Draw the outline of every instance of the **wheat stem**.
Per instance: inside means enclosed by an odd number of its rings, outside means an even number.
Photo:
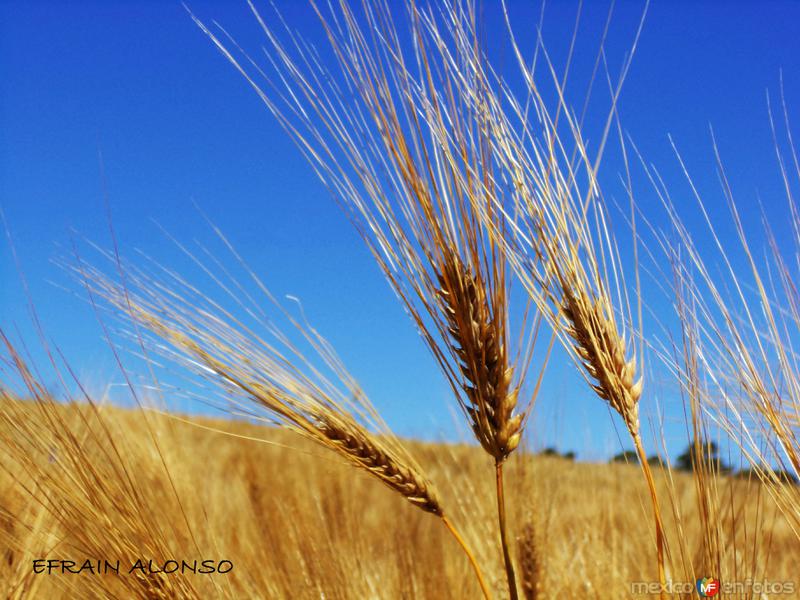
[[[505,506],[503,478],[503,462],[496,462],[496,480],[498,519],[505,567],[510,596],[511,600],[518,600],[518,596],[515,573],[507,539]]]
[[[475,573],[485,599],[487,600],[491,600],[491,595],[487,584],[476,559],[473,553],[462,537],[452,523],[446,516],[442,515],[441,519],[447,528],[461,547],[464,552],[467,556]]]
[[[646,479],[653,507],[654,519],[656,530],[656,539],[660,589],[660,596],[661,600],[666,600],[666,583],[664,559],[664,534],[660,508],[656,491],[654,478],[644,450],[640,435],[635,433],[633,439],[645,479]]]

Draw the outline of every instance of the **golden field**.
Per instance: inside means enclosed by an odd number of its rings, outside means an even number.
[[[285,431],[238,421],[173,418],[162,414],[80,404],[62,405],[5,400],[3,404],[2,525],[4,552],[0,576],[4,598],[125,598],[134,597],[259,598],[479,598],[480,592],[466,559],[438,519],[417,509],[370,477],[344,464],[334,455]],[[631,583],[658,581],[647,493],[637,465],[583,463],[525,453],[510,460],[508,482],[511,533],[524,588],[526,569],[534,569],[539,588],[524,591],[528,598],[637,598]],[[722,573],[703,573],[703,539],[693,475],[673,471],[667,478],[656,468],[660,496],[673,502],[664,506],[665,528],[671,543],[670,574],[673,581],[684,582],[708,575],[730,580],[786,581],[797,577],[798,539],[771,503],[763,483],[730,477],[716,478]],[[503,597],[505,583],[499,541],[493,530],[494,490],[485,484],[491,461],[476,447],[408,442],[413,453],[437,483],[443,499],[474,548],[496,597]],[[140,559],[161,567],[166,560],[232,562],[233,568],[224,574],[125,572]],[[120,574],[72,573],[33,573],[35,559],[120,561]],[[525,561],[533,541],[533,562]]]

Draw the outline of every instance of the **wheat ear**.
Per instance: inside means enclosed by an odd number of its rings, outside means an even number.
[[[542,568],[539,550],[536,538],[536,533],[532,523],[528,523],[523,527],[521,535],[518,540],[518,557],[520,569],[521,583],[522,593],[525,600],[539,600],[544,597],[542,590]]]
[[[483,448],[501,464],[519,445],[523,415],[514,413],[520,388],[512,387],[513,367],[509,366],[503,337],[502,324],[498,324],[486,294],[486,285],[463,264],[456,255],[450,255],[438,277],[440,285],[438,295],[449,325],[450,341],[454,353],[460,360],[459,366],[464,377],[462,387],[468,402],[466,409],[472,423],[473,432]]]
[[[643,387],[643,377],[635,381],[636,367],[636,358],[626,359],[626,343],[619,334],[611,317],[611,309],[606,295],[602,294],[594,299],[580,286],[571,286],[564,284],[561,310],[567,324],[566,331],[574,341],[574,348],[590,378],[594,380],[592,387],[599,397],[607,402],[623,419],[632,436],[638,435],[639,429],[638,403]]]
[[[324,444],[348,459],[351,463],[375,476],[389,487],[397,492],[414,505],[425,511],[443,517],[443,509],[430,484],[422,474],[400,461],[387,449],[382,447],[372,435],[359,425],[335,415],[326,415],[321,417],[319,423],[316,427]]]

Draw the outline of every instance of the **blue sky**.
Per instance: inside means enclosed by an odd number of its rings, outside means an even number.
[[[389,422],[401,434],[427,437],[452,436],[454,409],[444,380],[360,240],[295,148],[257,98],[196,27],[179,2],[4,2],[0,5],[0,201],[44,328],[78,373],[95,388],[121,380],[92,312],[84,303],[49,283],[67,281],[51,260],[68,252],[71,228],[107,246],[109,238],[103,195],[104,179],[119,243],[126,254],[138,247],[166,263],[178,258],[176,250],[153,223],[154,218],[181,241],[210,240],[212,235],[192,206],[196,201],[276,293],[300,296],[311,321],[328,337]],[[620,103],[622,121],[645,155],[679,188],[680,178],[666,135],[671,133],[714,210],[724,210],[713,167],[709,125],[713,126],[747,218],[756,220],[758,193],[769,215],[778,220],[784,210],[766,109],[765,91],[776,94],[779,70],[783,69],[789,111],[800,99],[800,2],[692,2],[656,0],[651,4],[639,48]],[[582,458],[600,458],[619,449],[607,409],[587,392],[582,380],[556,357],[547,376],[533,428],[533,444],[577,451]],[[0,243],[0,324],[17,329],[39,358],[9,246]],[[245,2],[189,2],[190,8],[203,19],[216,19],[248,49],[257,50],[263,40]],[[563,57],[575,17],[576,2],[555,2],[546,9],[544,36],[557,64]],[[626,1],[618,5],[608,49],[611,64],[618,64],[630,42],[643,5]],[[588,72],[607,4],[589,2],[582,19],[585,31],[573,80],[579,83]],[[503,44],[498,3],[486,2],[485,16],[489,42],[503,68],[513,66]],[[277,2],[287,20],[321,45],[318,28],[304,2]],[[509,2],[516,33],[523,41],[535,24],[539,4]],[[605,167],[611,193],[620,169],[611,155]],[[684,438],[680,424],[668,425],[667,439],[678,446]],[[643,185],[639,199],[645,209],[656,200]],[[654,401],[644,398],[643,415],[654,414]]]

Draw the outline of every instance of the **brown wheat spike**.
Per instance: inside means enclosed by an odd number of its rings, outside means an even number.
[[[388,486],[398,492],[410,502],[425,511],[438,515],[444,514],[442,508],[431,487],[430,483],[416,471],[400,462],[386,449],[380,447],[364,429],[331,416],[325,416],[317,428],[325,437],[328,445],[334,448],[353,463],[377,477]]]
[[[538,600],[543,597],[541,581],[542,577],[542,567],[534,527],[531,523],[527,523],[523,528],[521,534],[518,539],[518,560],[522,592],[525,600]]]
[[[611,317],[611,311],[605,294],[593,300],[580,286],[563,285],[561,311],[567,322],[566,332],[575,340],[575,350],[588,374],[595,382],[592,387],[599,397],[607,401],[615,411],[621,415],[632,435],[637,435],[639,428],[638,403],[643,387],[643,377],[634,382],[636,370],[636,358],[626,359],[626,345],[624,340],[619,334]]]
[[[472,422],[472,429],[483,448],[500,463],[518,446],[521,435],[522,414],[514,415],[519,388],[512,388],[513,367],[509,366],[502,331],[504,323],[496,321],[486,295],[486,287],[460,260],[455,254],[451,254],[438,277],[440,286],[438,295],[448,322],[454,352],[460,361],[460,366],[464,379],[463,388],[469,404],[466,409]]]

